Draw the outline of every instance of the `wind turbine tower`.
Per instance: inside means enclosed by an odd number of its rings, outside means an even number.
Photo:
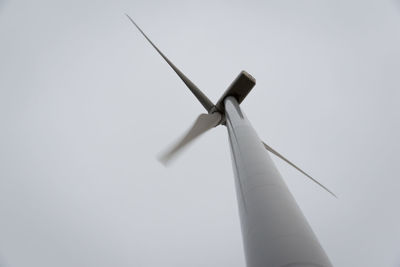
[[[331,194],[335,196],[332,192],[262,141],[260,139],[242,110],[240,104],[255,85],[256,81],[251,75],[244,71],[241,72],[215,104],[168,59],[153,43],[131,18],[127,15],[129,19],[176,73],[208,112],[198,116],[195,122],[186,134],[168,151],[159,159],[166,164],[184,147],[205,132],[219,125],[224,125],[227,129],[230,143],[232,164],[234,173],[239,212],[247,267],[328,267],[332,266],[326,254],[290,192],[270,157],[268,151],[280,158],[305,175]]]

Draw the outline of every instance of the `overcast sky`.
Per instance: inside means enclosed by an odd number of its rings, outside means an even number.
[[[241,70],[246,70],[257,79],[257,85],[243,103],[242,108],[262,139],[334,191],[340,198],[335,199],[277,158],[273,158],[334,266],[354,267],[400,266],[400,163],[400,6],[398,1],[376,0],[193,1],[82,1],[32,1],[2,0],[0,4],[0,267],[24,267],[183,266],[245,266],[227,134],[223,126],[208,133],[194,144],[167,170],[157,161],[156,156],[186,129],[203,109],[173,72],[124,16],[125,12],[131,15],[155,43],[215,102]]]

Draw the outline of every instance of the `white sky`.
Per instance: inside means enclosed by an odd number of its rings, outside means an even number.
[[[400,266],[400,181],[399,146],[400,126],[400,5],[398,1],[323,1],[319,0],[251,1],[26,1],[8,0],[0,3],[0,266],[12,267],[115,266],[233,266],[244,266],[244,261],[226,129],[221,126],[197,141],[167,170],[154,157],[184,131],[203,109],[167,65],[123,15],[128,12],[169,58],[215,102],[242,68],[257,78],[257,84],[242,106],[259,135],[269,144],[331,189],[340,197],[336,200],[278,159],[274,160],[334,265],[348,267]]]

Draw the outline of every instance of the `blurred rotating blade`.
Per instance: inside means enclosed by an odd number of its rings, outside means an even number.
[[[168,150],[159,157],[160,162],[161,162],[166,166],[181,150],[198,137],[210,129],[217,126],[221,121],[222,117],[220,113],[216,112],[211,114],[200,114],[192,126],[184,136],[180,139]]]
[[[287,163],[293,167],[306,176],[314,182],[332,195],[336,198],[338,197],[331,191],[330,190],[315,179],[313,178],[305,172],[298,167],[283,156],[275,150],[266,144],[267,143],[262,142],[264,146],[267,150]]]
[[[214,106],[214,105],[210,99],[188,78],[162,53],[158,48],[147,36],[141,29],[128,14],[125,14],[127,17],[132,23],[140,32],[153,47],[163,58],[175,72],[186,85],[195,96],[198,100],[209,113]]]

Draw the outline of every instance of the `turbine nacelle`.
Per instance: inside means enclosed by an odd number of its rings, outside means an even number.
[[[239,104],[242,102],[252,89],[255,86],[256,82],[255,78],[245,71],[241,71],[241,72],[231,84],[224,93],[218,101],[215,106],[215,109],[223,114],[225,112],[224,109],[224,101],[227,97],[231,96],[235,98]]]

